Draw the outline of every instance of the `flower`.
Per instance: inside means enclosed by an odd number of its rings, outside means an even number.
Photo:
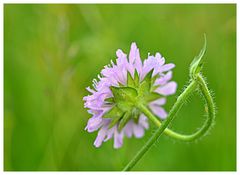
[[[177,84],[173,81],[170,81],[172,77],[172,73],[171,69],[175,67],[173,63],[165,64],[165,59],[157,52],[155,56],[149,55],[147,59],[142,62],[140,56],[139,50],[137,47],[136,43],[132,43],[128,59],[127,56],[122,50],[118,49],[116,53],[117,56],[116,65],[112,60],[110,65],[105,66],[98,78],[99,80],[94,79],[93,84],[94,90],[87,86],[87,90],[92,94],[82,98],[85,102],[84,107],[89,109],[88,112],[93,116],[89,119],[85,129],[89,132],[93,132],[99,130],[97,137],[94,143],[95,147],[100,147],[102,143],[114,137],[114,148],[120,148],[122,145],[124,136],[129,138],[133,136],[140,138],[144,136],[145,129],[149,128],[148,118],[138,109],[138,105],[144,105],[149,107],[153,113],[161,119],[165,119],[167,117],[167,113],[162,107],[166,102],[166,96],[176,93]]]

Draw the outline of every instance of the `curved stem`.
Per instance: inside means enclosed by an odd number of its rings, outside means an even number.
[[[177,99],[177,100],[170,111],[168,116],[167,118],[161,125],[153,135],[140,150],[135,156],[127,165],[123,170],[123,171],[127,171],[131,170],[134,165],[139,161],[146,152],[161,135],[166,128],[173,119],[175,115],[183,104],[184,102],[193,90],[195,90],[197,85],[196,81],[192,81],[184,91]],[[140,109],[142,109],[142,106],[139,106]]]
[[[189,141],[194,140],[200,137],[206,133],[211,126],[214,120],[215,113],[213,100],[205,82],[202,76],[199,74],[196,78],[196,79],[192,81],[179,97],[178,96],[177,100],[170,111],[168,116],[166,120],[161,124],[159,120],[157,120],[155,116],[144,106],[141,105],[137,107],[159,127],[152,137],[151,137],[135,156],[127,165],[123,170],[123,171],[127,171],[131,170],[136,163],[137,163],[153,144],[162,134],[163,132],[172,137],[180,140]],[[197,89],[198,85],[206,101],[208,108],[208,117],[202,128],[197,131],[196,133],[189,135],[183,135],[175,132],[167,128],[168,126],[174,118],[176,114],[180,109],[183,105],[186,100],[193,91]]]
[[[208,113],[206,120],[204,124],[199,130],[192,134],[188,134],[188,135],[178,133],[168,128],[165,129],[164,132],[167,135],[175,139],[177,139],[183,141],[193,141],[197,139],[198,139],[205,134],[207,130],[211,127],[214,119],[214,112],[215,114],[214,108],[214,104],[212,98],[205,82],[202,76],[200,75],[199,75],[196,80],[198,83],[200,88],[203,95],[206,100],[207,106],[208,107],[207,109],[211,111]],[[156,118],[145,106],[141,106],[141,111],[158,127],[162,126],[161,125],[161,121]]]

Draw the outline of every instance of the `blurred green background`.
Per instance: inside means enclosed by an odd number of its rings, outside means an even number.
[[[131,42],[136,41],[140,49],[142,59],[146,58],[148,52],[154,53],[158,51],[166,58],[167,62],[172,62],[176,64],[173,78],[178,84],[177,94],[170,97],[165,107],[169,110],[184,86],[188,81],[188,68],[191,61],[201,48],[203,43],[203,33],[207,34],[208,45],[203,73],[206,76],[215,98],[217,109],[216,124],[207,137],[190,144],[172,140],[166,136],[162,136],[158,141],[132,170],[165,171],[180,171],[184,170],[201,171],[232,171],[236,170],[236,4],[208,5],[189,5],[185,4],[177,5],[160,4],[156,5],[123,5],[24,5],[4,4],[4,170],[47,170],[82,171],[110,170],[114,171],[121,170],[149,138],[156,129],[153,125],[142,139],[125,139],[123,147],[118,150],[113,149],[113,144],[112,140],[105,143],[98,149],[94,148],[93,143],[97,133],[87,133],[84,129],[87,121],[90,116],[84,108],[82,98],[88,94],[85,89],[97,75],[104,66],[116,58],[115,52],[119,47],[128,53]],[[201,126],[205,118],[204,113],[203,101],[197,95],[192,97],[187,105],[185,105],[171,126],[175,130],[184,133],[191,133]]]

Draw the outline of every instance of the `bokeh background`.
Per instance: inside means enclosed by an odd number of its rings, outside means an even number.
[[[123,147],[118,150],[113,149],[113,144],[112,140],[105,143],[98,149],[94,148],[93,143],[97,133],[87,133],[84,129],[87,121],[90,116],[84,108],[82,98],[88,93],[85,89],[97,75],[104,66],[116,58],[115,52],[119,47],[128,53],[131,42],[136,41],[139,47],[142,59],[146,58],[148,52],[153,53],[159,51],[168,61],[176,64],[173,78],[178,84],[177,94],[170,97],[165,107],[168,111],[189,79],[188,68],[193,57],[197,55],[203,44],[203,34],[206,32],[208,43],[203,73],[207,78],[210,87],[213,91],[217,108],[216,124],[207,137],[190,144],[172,140],[166,136],[162,136],[137,165],[132,170],[165,171],[232,171],[236,170],[236,4],[228,4],[190,5],[184,4],[175,5],[161,4],[149,5],[145,4],[133,5],[56,5],[4,4],[4,170],[9,171],[27,170],[62,171],[88,171],[105,170],[120,171],[144,144],[156,129],[153,125],[142,139],[125,139]],[[183,108],[170,127],[184,133],[191,133],[201,126],[205,119],[202,99],[196,93]]]

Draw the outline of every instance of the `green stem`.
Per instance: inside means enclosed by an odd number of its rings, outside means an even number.
[[[167,134],[167,135],[177,139],[185,141],[189,141],[194,140],[200,137],[206,133],[212,124],[214,120],[215,113],[213,100],[205,82],[202,76],[198,75],[195,80],[193,80],[183,92],[177,99],[177,100],[170,111],[168,116],[166,120],[161,124],[159,120],[144,106],[139,104],[138,108],[152,121],[159,127],[152,137],[151,137],[141,149],[135,156],[127,165],[123,170],[124,171],[128,171],[132,169],[133,167],[143,156],[150,148],[155,142],[162,134],[163,132]],[[174,118],[176,114],[180,109],[183,105],[186,100],[193,91],[197,89],[198,85],[199,85],[201,92],[203,95],[206,101],[208,108],[208,117],[202,128],[197,131],[196,133],[189,135],[185,135],[179,134],[167,128],[168,126]]]
[[[214,119],[214,104],[209,91],[205,82],[202,76],[200,74],[197,78],[198,83],[203,95],[206,100],[207,106],[210,111],[203,126],[197,131],[195,133],[187,135],[178,133],[168,128],[165,129],[164,132],[167,135],[175,139],[177,139],[183,141],[193,141],[197,139],[198,139],[205,134],[207,130],[211,127]],[[162,126],[161,125],[161,121],[158,120],[145,106],[141,106],[141,111],[158,127]]]

